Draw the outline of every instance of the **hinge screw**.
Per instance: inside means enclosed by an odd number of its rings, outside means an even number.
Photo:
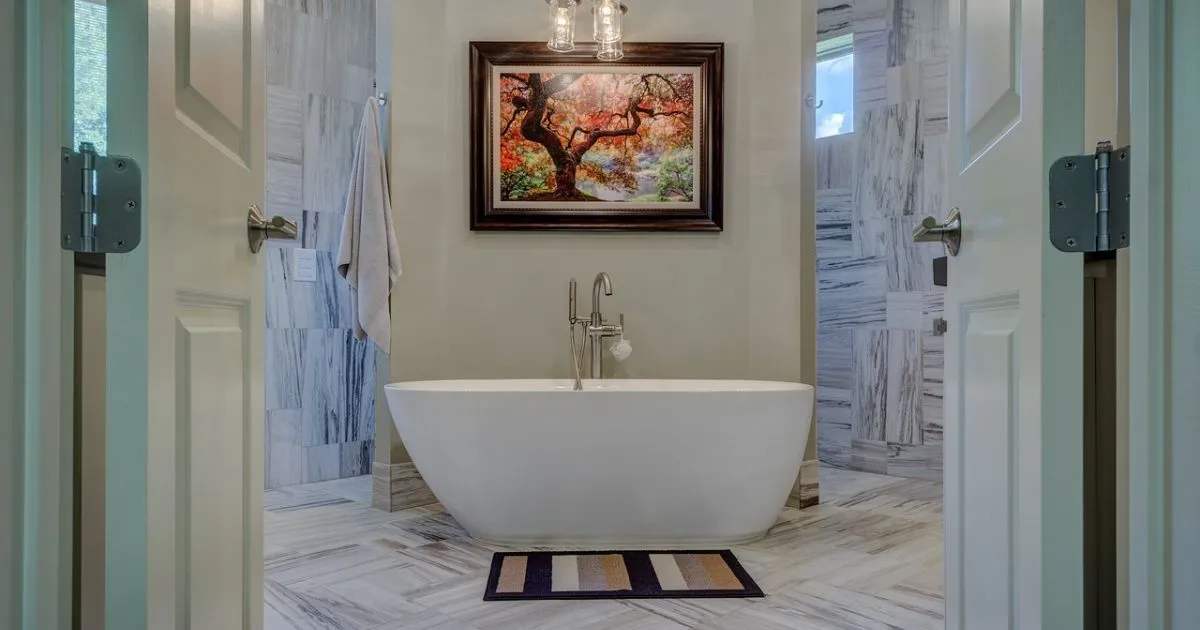
[[[1066,238],[1066,245],[1069,247],[1075,247],[1077,243],[1076,239],[1072,238],[1068,238],[1067,240]]]
[[[115,167],[117,171],[121,171],[125,170],[126,166],[125,162],[123,160],[119,160],[115,162]]]
[[[119,241],[116,241],[116,247],[119,248],[124,248],[125,244],[125,241],[121,240],[117,240]]]
[[[137,202],[134,200],[131,200],[127,201],[126,206],[127,210],[131,211],[135,210],[137,206]]]
[[[1066,206],[1065,202],[1061,200],[1057,200],[1055,204],[1057,208],[1062,209],[1066,207]]]
[[[1068,170],[1073,170],[1077,167],[1076,162],[1072,160],[1068,160],[1065,164],[1065,168]]]

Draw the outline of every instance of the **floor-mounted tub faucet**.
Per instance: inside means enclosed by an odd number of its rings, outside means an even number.
[[[602,378],[602,342],[605,337],[623,336],[624,317],[622,313],[619,319],[620,323],[615,325],[606,323],[600,310],[600,296],[602,291],[609,296],[613,295],[612,280],[606,272],[600,272],[596,277],[593,284],[592,304],[590,317],[580,318],[576,316],[577,286],[575,279],[571,279],[569,289],[569,314],[571,326],[571,337],[575,374],[575,390],[582,390],[582,373],[581,348],[576,349],[574,327],[577,323],[582,326],[586,335],[590,357],[590,367],[589,378],[596,379]]]

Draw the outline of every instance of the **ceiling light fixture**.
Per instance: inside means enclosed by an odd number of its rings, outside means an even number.
[[[572,52],[575,48],[574,38],[576,9],[582,0],[545,0],[550,7],[550,24],[551,32],[548,42],[548,47],[557,52]]]
[[[623,37],[623,16],[628,12],[628,8],[618,0],[593,0],[592,12],[593,16],[593,40],[597,42],[597,59],[604,61],[616,61],[624,57],[622,41]],[[550,35],[547,47],[557,52],[571,52],[575,50],[575,24],[577,9],[583,0],[545,0],[550,8]]]

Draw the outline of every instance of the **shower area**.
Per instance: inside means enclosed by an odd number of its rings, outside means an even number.
[[[376,347],[354,337],[348,284],[336,273],[335,264],[356,133],[366,100],[375,93],[376,61],[376,0],[268,0],[265,8],[267,153],[265,214],[285,216],[299,226],[296,239],[268,239],[263,252],[266,259],[265,437],[266,485],[268,489],[370,474],[375,444]]]

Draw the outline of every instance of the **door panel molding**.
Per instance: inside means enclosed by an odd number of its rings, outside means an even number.
[[[251,628],[252,605],[244,598],[253,575],[250,539],[255,530],[252,517],[255,509],[251,478],[253,436],[249,371],[251,366],[250,304],[244,300],[194,292],[179,292],[176,319],[176,498],[176,591],[177,629],[184,630],[194,627]],[[214,584],[224,588],[241,581],[241,601],[223,601],[221,593],[212,590]],[[190,394],[196,390],[226,392],[228,399],[198,400]]]
[[[246,131],[251,127],[251,89],[254,72],[245,62],[250,57],[243,53],[252,47],[252,0],[243,0],[240,6],[240,15],[215,15],[211,12],[227,12],[238,6],[231,2],[213,3],[199,3],[208,12],[201,12],[192,0],[176,0],[175,18],[176,22],[175,52],[176,102],[180,119],[201,135],[245,164],[250,162],[251,143]],[[235,19],[241,24],[241,36],[235,41],[212,41],[213,34],[222,32],[221,22],[227,23]]]

